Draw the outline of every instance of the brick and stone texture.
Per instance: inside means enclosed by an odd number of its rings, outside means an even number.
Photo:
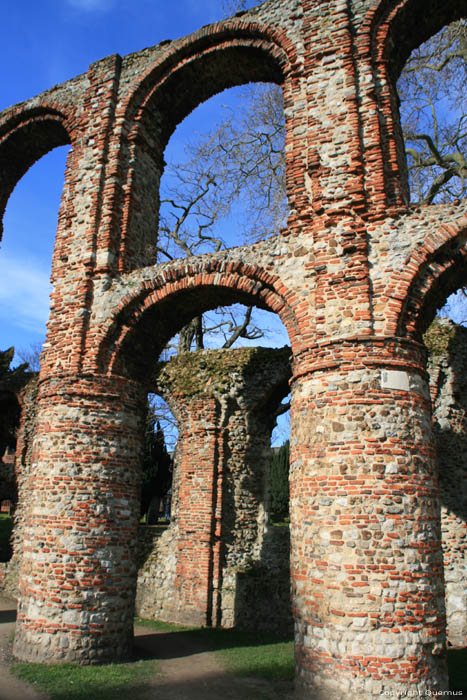
[[[32,374],[30,381],[18,392],[18,398],[21,408],[21,416],[17,436],[17,441],[15,454],[11,455],[13,463],[13,473],[11,477],[15,487],[16,495],[16,505],[14,513],[14,525],[12,539],[12,557],[5,568],[5,575],[0,586],[3,591],[13,596],[17,596],[18,578],[18,571],[21,558],[27,509],[30,502],[29,496],[33,487],[33,477],[31,455],[32,441],[36,428],[37,390],[38,377]]]
[[[275,414],[281,401],[287,394],[290,375],[290,347],[277,350],[264,348],[206,351],[182,354],[160,367],[156,380],[157,390],[165,399],[177,421],[179,434],[175,460],[171,526],[157,541],[157,548],[165,553],[152,558],[139,574],[137,604],[139,614],[185,624],[235,626],[246,616],[245,606],[236,605],[238,590],[237,581],[242,572],[261,564],[265,538],[268,506],[267,483],[271,433],[275,422]],[[154,559],[159,559],[159,566],[154,567]]]
[[[467,330],[446,319],[436,319],[430,327],[424,337],[429,353],[428,367],[439,474],[441,501],[441,536],[444,562],[445,598],[448,627],[448,645],[465,648],[467,623],[465,555],[467,518],[466,463],[466,432]],[[290,616],[289,585],[290,575],[289,556],[290,544],[288,528],[270,528],[266,522],[261,555],[256,559],[247,558],[241,566],[223,573],[222,622],[233,622],[236,626],[282,632],[288,629]],[[161,600],[171,600],[175,577],[168,577],[175,561],[174,548],[162,545],[162,541],[171,542],[174,536],[155,528],[148,528],[148,532],[142,535],[141,549],[143,554],[138,580],[138,597],[144,601],[141,614],[163,620],[165,613]],[[229,597],[229,586],[232,580],[234,595]],[[234,612],[233,616],[226,615],[229,604]],[[255,601],[252,611],[251,600]],[[195,378],[198,370],[195,366]]]
[[[140,387],[126,380],[111,378],[81,378],[72,381],[56,378],[40,383],[37,401],[40,408],[31,453],[33,486],[28,495],[22,530],[22,553],[18,591],[18,617],[21,634],[15,636],[16,654],[31,661],[43,659],[46,647],[48,660],[81,659],[84,654],[91,663],[127,657],[131,650],[133,609],[136,569],[134,554],[137,544],[137,528],[139,512],[139,458],[146,403]],[[35,594],[33,603],[29,594],[33,589]]]
[[[456,325],[446,319],[440,319],[431,326],[425,337],[430,352],[429,361],[430,388],[433,402],[434,426],[438,456],[441,503],[441,524],[443,551],[448,641],[449,645],[462,648],[467,646],[467,605],[466,566],[467,534],[467,343],[467,329]]]
[[[292,353],[292,479],[291,544],[293,607],[296,627],[297,696],[327,699],[380,697],[381,692],[429,692],[447,687],[438,475],[434,449],[423,334],[447,295],[466,282],[467,202],[413,208],[409,202],[405,158],[401,141],[395,82],[411,50],[447,23],[465,14],[465,0],[270,0],[253,9],[182,38],[126,56],[113,55],[93,64],[86,73],[0,113],[0,212],[17,181],[38,158],[59,144],[71,143],[52,265],[53,292],[38,392],[37,432],[33,442],[34,487],[26,521],[15,651],[22,658],[50,661],[64,659],[84,663],[123,656],[130,645],[136,571],[134,544],[137,523],[138,453],[142,398],[152,388],[154,363],[167,340],[195,315],[220,305],[243,301],[277,313],[287,329]],[[200,102],[227,87],[262,79],[282,86],[286,119],[286,169],[289,216],[285,229],[261,243],[165,264],[154,262],[159,183],[165,146],[178,123]]]

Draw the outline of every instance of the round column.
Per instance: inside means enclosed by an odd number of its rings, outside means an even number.
[[[135,560],[137,527],[139,511],[141,429],[142,431],[146,395],[139,385],[126,379],[97,377],[81,378],[62,377],[46,380],[39,386],[37,428],[32,453],[33,486],[24,526],[24,545],[20,570],[18,611],[14,650],[16,656],[26,661],[94,663],[126,658],[131,650],[136,572]]]
[[[291,514],[291,569],[296,630],[297,697],[324,700],[416,696],[448,687],[444,652],[445,634],[443,571],[440,537],[440,509],[435,457],[432,442],[431,411],[422,346],[370,339],[327,344],[295,368],[292,397]]]

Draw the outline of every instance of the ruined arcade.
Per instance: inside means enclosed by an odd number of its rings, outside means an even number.
[[[413,48],[465,12],[464,1],[402,0],[271,0],[253,9],[188,36],[124,57],[112,55],[90,66],[88,72],[0,114],[0,199],[2,212],[17,181],[37,159],[59,144],[71,143],[53,259],[53,290],[47,340],[38,387],[36,429],[30,455],[35,477],[25,513],[15,653],[24,660],[89,663],[124,658],[131,648],[136,572],[134,557],[138,518],[139,455],[147,392],[154,387],[154,364],[167,341],[196,314],[219,305],[242,301],[277,313],[287,329],[292,353],[291,402],[291,583],[296,635],[297,697],[326,699],[367,698],[446,689],[444,588],[438,480],[423,334],[446,297],[466,281],[467,203],[411,208],[394,82]],[[164,149],[176,125],[202,101],[225,88],[253,81],[275,82],[283,88],[286,122],[287,191],[290,210],[287,227],[264,242],[164,264],[152,263]],[[183,571],[194,566],[187,555]]]

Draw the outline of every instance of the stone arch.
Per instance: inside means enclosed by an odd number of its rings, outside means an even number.
[[[136,265],[130,261],[138,247],[137,236],[152,240],[151,234],[157,225],[158,213],[157,191],[164,166],[163,153],[170,137],[178,124],[201,103],[223,90],[250,82],[264,81],[284,85],[284,98],[292,103],[290,87],[285,79],[290,73],[295,54],[290,42],[271,29],[252,22],[235,20],[210,26],[171,46],[150,65],[123,105],[120,114],[122,119],[121,168],[125,182],[122,210],[120,252],[120,270],[127,269]],[[143,192],[146,197],[151,191],[154,203],[141,202]]]
[[[97,363],[100,372],[129,376],[146,384],[151,382],[152,371],[151,367],[167,342],[195,315],[222,305],[237,303],[253,304],[263,309],[277,313],[287,330],[293,351],[297,351],[299,344],[299,327],[292,308],[293,296],[282,284],[259,268],[239,263],[220,264],[211,260],[203,264],[187,268],[185,264],[170,268],[150,282],[143,282],[122,300],[112,315],[99,343]]]
[[[286,75],[290,72],[294,53],[290,44],[284,48],[282,37],[267,27],[263,27],[254,22],[230,21],[225,23],[217,23],[197,32],[180,42],[174,42],[175,48],[148,68],[125,105],[126,120],[130,120],[130,139],[152,117],[151,110],[156,104],[163,117],[160,126],[160,143],[163,149],[172,131],[197,105],[224,89],[249,82],[261,81],[282,84]],[[288,56],[287,50],[293,54]]]
[[[18,110],[8,114],[7,118],[0,125],[0,161],[2,165],[0,176],[0,218],[2,219],[9,198],[17,183],[34,163],[54,148],[72,143],[71,130],[63,113],[52,107],[40,107],[23,110]],[[3,229],[0,221],[0,235]]]
[[[454,235],[452,230],[446,228],[437,234],[433,234],[427,238],[423,248],[423,256],[420,261],[420,252],[412,254],[407,264],[407,270],[416,265],[416,271],[409,284],[402,304],[395,334],[399,336],[411,336],[420,341],[424,333],[433,320],[437,310],[443,306],[448,296],[467,283],[467,271],[466,267],[467,253],[467,227],[465,223]],[[443,240],[440,243],[440,233]]]
[[[380,134],[380,143],[378,158],[378,170],[384,174],[383,181],[386,205],[406,205],[409,201],[409,191],[406,158],[400,124],[398,99],[396,91],[396,84],[405,63],[413,50],[439,31],[447,24],[467,15],[464,3],[460,0],[448,0],[444,3],[431,2],[428,9],[425,0],[382,0],[373,5],[364,20],[361,33],[358,39],[361,56],[366,55],[369,49],[369,59],[376,92],[376,109],[364,115],[367,133]]]
[[[460,0],[448,0],[444,3],[431,2],[428,8],[425,0],[383,0],[372,10],[373,55],[376,60],[386,59],[388,72],[394,82],[398,79],[404,65],[412,51],[451,22],[466,16],[465,4]]]

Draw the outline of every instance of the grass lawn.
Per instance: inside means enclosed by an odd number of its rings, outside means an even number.
[[[158,672],[157,661],[151,660],[131,663],[96,666],[76,666],[69,664],[50,665],[21,663],[12,667],[12,671],[20,678],[36,686],[49,695],[52,700],[113,700],[117,697],[137,699],[139,695],[138,691],[144,689],[148,680]],[[194,629],[137,618],[135,623],[161,631],[179,632],[191,636],[205,648],[214,652],[228,671],[239,676],[253,676],[275,682],[293,680],[294,673],[293,641],[257,633],[234,630]],[[449,649],[448,660],[451,690],[467,690],[467,649],[455,650]]]
[[[147,685],[147,681],[157,673],[158,669],[157,662],[152,660],[131,663],[113,664],[98,666],[77,666],[70,664],[49,665],[32,663],[22,663],[14,665],[11,670],[17,677],[31,684],[47,694],[53,700],[114,700],[118,697],[125,698],[138,698],[138,690],[142,690]]]
[[[47,665],[43,664],[21,663],[14,665],[11,670],[19,678],[33,685],[50,696],[51,700],[113,700],[117,697],[131,697],[135,700],[138,696],[138,690],[143,690],[148,679],[159,671],[157,661],[152,660],[123,664],[116,664],[97,666],[77,666],[70,664]],[[162,631],[180,632],[191,636],[206,648],[216,653],[227,670],[238,675],[249,675],[276,681],[293,679],[293,642],[270,636],[233,630],[192,629],[153,621],[137,619],[137,624]]]
[[[292,640],[279,639],[266,635],[261,635],[230,630],[219,630],[215,634],[210,630],[200,630],[202,636],[209,639],[226,669],[240,676],[253,676],[263,678],[271,681],[294,680],[294,644]]]
[[[142,620],[138,618],[136,623],[156,629],[176,632],[183,631],[201,642],[206,647],[216,653],[227,670],[241,676],[255,676],[272,681],[293,680],[294,674],[294,649],[293,640],[272,635],[237,630],[207,629],[190,629],[149,620]]]

